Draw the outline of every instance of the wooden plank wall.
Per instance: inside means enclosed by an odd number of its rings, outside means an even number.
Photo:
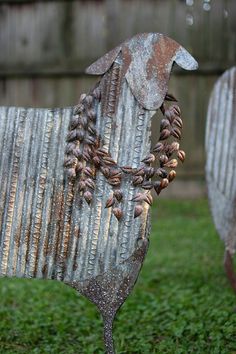
[[[170,90],[179,98],[185,122],[183,145],[188,155],[187,161],[179,172],[179,179],[184,185],[188,195],[193,195],[204,190],[203,180],[204,176],[204,139],[206,112],[209,95],[215,81],[222,72],[236,63],[236,0],[94,0],[72,1],[46,0],[42,1],[22,0],[0,0],[0,105],[14,105],[47,107],[72,105],[76,103],[81,92],[86,92],[96,79],[84,75],[85,67],[109,50],[127,38],[139,32],[161,32],[171,37],[180,43],[193,54],[200,64],[198,72],[192,73],[175,70],[170,83]],[[153,141],[158,137],[158,120],[154,118]]]

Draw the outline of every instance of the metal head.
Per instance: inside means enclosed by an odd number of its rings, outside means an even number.
[[[173,40],[159,33],[146,33],[139,34],[126,41],[99,59],[87,68],[86,73],[94,75],[102,75],[108,71],[111,66],[116,60],[120,52],[123,60],[122,73],[125,77],[130,87],[132,92],[138,101],[145,109],[152,110],[157,110],[161,105],[167,92],[170,73],[174,62],[184,69],[189,70],[193,70],[197,69],[198,65],[194,58],[180,45]]]

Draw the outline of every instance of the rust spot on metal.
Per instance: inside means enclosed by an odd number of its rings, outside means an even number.
[[[47,276],[48,271],[48,267],[47,264],[44,264],[42,268],[42,273],[44,278],[48,277]]]
[[[122,49],[122,56],[123,60],[122,71],[122,76],[125,76],[126,72],[127,72],[128,68],[130,65],[132,60],[132,56],[129,49],[125,44]]]
[[[151,80],[155,76],[158,80],[160,85],[163,83],[166,87],[170,75],[169,66],[172,64],[171,61],[180,45],[177,42],[169,40],[169,38],[162,36],[157,43],[153,43],[153,50],[150,58],[147,62],[147,80]]]

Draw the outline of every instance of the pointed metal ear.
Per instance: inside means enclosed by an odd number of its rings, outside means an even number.
[[[121,46],[118,46],[104,55],[104,56],[100,58],[88,67],[85,72],[89,74],[96,75],[102,75],[109,70],[109,69],[115,60],[119,53],[121,49]]]
[[[186,70],[195,70],[198,68],[198,64],[195,59],[191,56],[187,50],[185,50],[181,45],[179,49],[176,53],[174,60],[180,67]]]

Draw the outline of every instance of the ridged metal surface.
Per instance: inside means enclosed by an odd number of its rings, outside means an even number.
[[[0,171],[1,193],[0,197],[1,213],[1,230],[0,271],[1,275],[24,277],[52,278],[69,281],[87,279],[101,274],[129,257],[135,248],[136,239],[139,235],[139,229],[146,224],[147,206],[143,217],[133,220],[134,204],[131,200],[134,195],[134,190],[129,177],[124,182],[123,188],[128,201],[124,207],[124,219],[120,224],[109,209],[105,209],[105,203],[111,192],[111,188],[100,173],[97,177],[96,188],[92,205],[88,206],[80,197],[74,184],[67,181],[63,165],[66,136],[73,109],[66,109],[44,110],[2,107],[0,111],[1,136],[1,166]],[[109,145],[112,156],[122,165],[130,165],[137,167],[141,159],[148,153],[150,146],[150,137],[151,113],[147,110],[144,114],[142,108],[138,106],[126,83],[123,87],[115,123],[118,128],[112,131],[110,117],[98,118],[98,130],[101,135],[106,137],[105,144]],[[128,119],[122,119],[124,114]]]
[[[226,246],[226,248],[232,255],[235,251],[236,247],[236,177],[235,171],[236,167],[236,76],[236,68],[233,67],[222,75],[215,85],[210,98],[207,117],[206,142],[205,141],[207,158],[206,167],[206,175],[208,187],[208,192],[214,221],[217,229]]]

